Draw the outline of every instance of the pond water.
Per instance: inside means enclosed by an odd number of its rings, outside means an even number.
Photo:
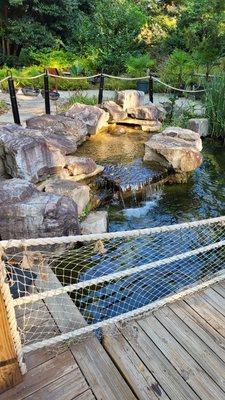
[[[225,215],[225,146],[220,142],[214,142],[208,138],[203,141],[203,163],[201,167],[194,172],[186,184],[177,184],[161,186],[153,190],[149,187],[144,190],[141,196],[136,196],[135,192],[128,198],[126,197],[112,200],[107,207],[109,214],[109,231],[126,230],[158,226]],[[128,129],[126,134],[118,137],[108,133],[102,133],[92,137],[89,141],[83,144],[79,149],[78,154],[92,157],[98,163],[104,165],[120,164],[126,167],[127,173],[132,181],[135,171],[130,167],[136,164],[141,165],[144,152],[144,143],[147,141],[149,134],[136,130]],[[138,171],[140,175],[140,167]]]
[[[160,185],[153,188],[148,184],[141,194],[134,191],[130,196],[114,196],[106,207],[109,213],[109,231],[128,230],[167,225],[225,215],[225,149],[220,142],[214,142],[210,140],[203,140],[203,155],[204,161],[201,167],[194,172],[186,184]],[[181,262],[177,261],[136,274],[105,284],[99,285],[86,291],[85,296],[75,300],[79,308],[89,323],[106,319],[143,306],[180,289],[220,270],[225,265],[225,248],[221,248],[190,257]],[[151,235],[124,240],[103,241],[101,245],[104,251],[99,253],[94,250],[93,244],[86,245],[85,249],[79,249],[73,254],[79,281],[87,280],[138,266],[192,250],[225,239],[225,231],[221,225],[214,225],[205,227],[163,234]],[[148,138],[148,134],[134,130],[128,130],[125,134],[118,137],[109,133],[102,133],[95,136],[79,148],[78,154],[92,157],[97,163],[104,165],[119,165],[126,168],[121,173],[131,174],[131,182],[136,168],[139,174],[142,167],[155,172],[154,166],[143,166],[144,143]],[[82,270],[78,267],[81,263],[83,258]]]

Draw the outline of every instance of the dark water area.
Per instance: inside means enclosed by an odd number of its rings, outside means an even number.
[[[147,186],[141,195],[134,192],[128,197],[115,196],[106,208],[109,213],[109,227],[110,231],[128,230],[146,228],[198,220],[225,215],[225,148],[219,141],[215,142],[207,138],[203,142],[203,165],[193,173],[187,184],[160,185],[155,187]],[[89,323],[97,322],[138,308],[177,291],[186,286],[197,282],[206,276],[208,278],[225,267],[225,251],[223,247],[216,250],[211,250],[203,254],[193,256],[181,261],[177,261],[98,286],[94,288],[89,288],[77,303],[81,311]],[[193,250],[225,239],[225,230],[219,225],[214,225],[164,234],[159,234],[124,240],[103,241],[104,250],[103,254],[90,250],[89,259],[85,259],[87,268],[79,273],[79,281],[83,281],[131,268]],[[80,154],[92,156],[98,164],[125,165],[128,173],[134,169],[128,167],[137,163],[140,169],[147,135],[133,130],[122,137],[114,137],[110,134],[99,136],[84,145]],[[77,261],[81,256],[77,252]]]

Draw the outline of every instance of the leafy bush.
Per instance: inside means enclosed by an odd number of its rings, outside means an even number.
[[[161,71],[160,75],[160,79],[174,86],[178,87],[185,85],[185,86],[194,81],[195,63],[191,55],[179,49],[175,49],[169,57],[165,63]]]
[[[217,76],[210,80],[206,85],[205,105],[206,111],[206,115],[209,119],[210,127],[210,132],[213,137],[221,137],[225,138],[225,95],[224,97],[225,89],[225,73],[221,76]]]
[[[155,62],[154,60],[150,58],[148,54],[142,54],[144,55],[134,56],[130,56],[127,61],[126,64],[126,72],[131,76],[135,77],[139,77],[147,74],[147,70],[154,67],[155,66]]]

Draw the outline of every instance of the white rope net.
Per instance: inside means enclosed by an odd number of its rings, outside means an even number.
[[[219,273],[223,273],[225,262],[225,217],[165,227],[126,232],[119,232],[106,234],[59,238],[35,239],[24,241],[1,242],[6,269],[24,352],[65,341],[79,339],[89,332],[94,331],[101,334],[97,329],[136,315],[141,312],[150,309],[154,302],[176,293],[191,285],[195,285],[210,279]]]

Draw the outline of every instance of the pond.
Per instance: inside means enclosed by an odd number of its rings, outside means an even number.
[[[149,186],[143,192],[142,196],[135,196],[135,193],[128,198],[120,199],[113,199],[107,207],[109,214],[109,231],[127,230],[158,226],[196,220],[225,215],[225,146],[220,142],[214,142],[208,138],[203,141],[203,163],[201,167],[194,172],[186,184],[177,184],[160,186],[153,191]],[[134,173],[130,166],[136,163],[140,166],[144,151],[144,143],[147,141],[149,134],[136,130],[128,129],[126,134],[118,137],[108,133],[101,133],[93,137],[79,148],[78,154],[92,157],[98,163],[104,165],[120,164],[127,167],[128,172]]]
[[[109,231],[130,230],[167,225],[225,215],[225,149],[220,142],[214,142],[208,139],[203,142],[203,155],[204,161],[201,167],[194,172],[186,184],[157,185],[152,189],[151,185],[147,185],[140,195],[134,190],[130,196],[113,196],[105,208],[109,211]],[[77,294],[75,300],[77,305],[89,323],[96,322],[130,311],[148,304],[160,298],[175,292],[186,286],[197,282],[206,276],[208,278],[223,268],[225,261],[225,249],[223,247],[216,250],[210,250],[205,253],[189,257],[181,261],[177,261],[120,279],[97,285]],[[124,240],[114,239],[110,241],[104,240],[101,244],[103,251],[96,252],[92,243],[86,245],[75,251],[72,256],[79,281],[84,281],[127,269],[136,267],[199,248],[225,239],[225,231],[221,225],[213,225],[194,229],[189,229],[164,234],[150,235]],[[116,136],[111,133],[100,133],[81,146],[77,154],[91,157],[98,163],[106,166],[119,164],[121,168],[126,168],[121,171],[133,180],[136,169],[139,174],[143,167],[144,175],[147,167],[153,173],[158,173],[153,166],[142,165],[142,159],[144,152],[144,143],[148,138],[148,134],[142,132],[128,129],[122,136]]]

